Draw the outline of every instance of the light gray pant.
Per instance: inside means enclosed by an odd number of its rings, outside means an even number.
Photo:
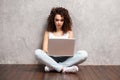
[[[58,63],[48,55],[42,50],[40,49],[36,49],[35,51],[35,55],[38,60],[43,64],[52,68],[59,72],[61,71],[63,67],[71,66],[77,64],[79,64],[86,60],[88,56],[87,52],[83,50],[79,51],[76,52],[78,53],[76,53],[71,57],[64,61],[65,62]]]

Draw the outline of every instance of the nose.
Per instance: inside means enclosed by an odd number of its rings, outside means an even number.
[[[60,19],[58,22],[59,23],[61,23]]]
[[[58,25],[62,24],[61,23],[61,21],[58,21]]]

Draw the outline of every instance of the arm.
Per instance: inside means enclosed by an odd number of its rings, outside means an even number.
[[[47,54],[48,50],[48,39],[49,35],[47,31],[46,31],[44,35],[43,44],[42,48],[44,52],[45,51]]]
[[[67,32],[69,33],[69,37],[70,39],[74,38],[73,33],[72,31]]]

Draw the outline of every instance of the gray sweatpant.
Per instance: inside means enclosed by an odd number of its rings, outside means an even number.
[[[54,69],[59,72],[61,71],[63,67],[66,67],[74,65],[79,64],[86,60],[88,56],[88,53],[87,52],[83,50],[77,51],[77,53],[76,53],[71,57],[62,62],[57,63],[55,60],[48,55],[42,50],[40,49],[36,49],[35,51],[35,55],[36,57],[40,62],[41,63],[45,65]]]

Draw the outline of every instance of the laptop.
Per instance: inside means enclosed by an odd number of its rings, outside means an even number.
[[[48,42],[48,55],[51,56],[73,56],[74,52],[75,39],[49,39]]]

